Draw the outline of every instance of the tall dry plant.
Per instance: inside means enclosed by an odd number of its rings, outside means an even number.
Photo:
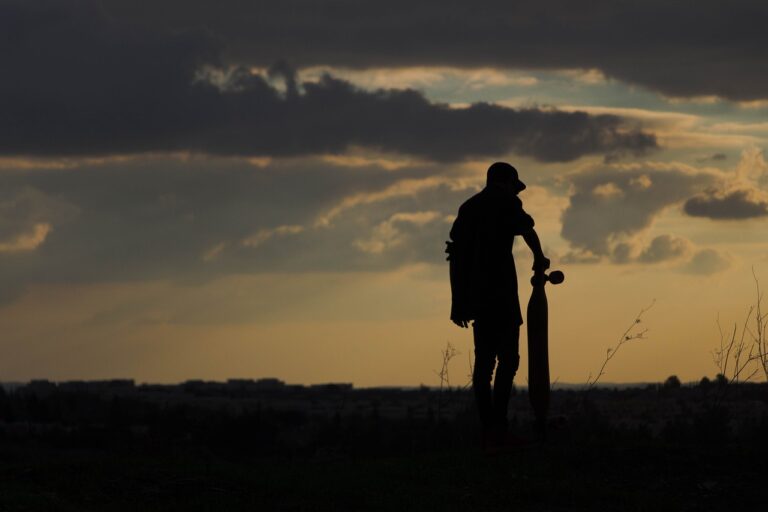
[[[720,339],[719,346],[712,351],[713,361],[719,372],[728,383],[747,382],[761,371],[768,382],[768,341],[766,337],[766,330],[768,326],[768,313],[763,313],[762,306],[762,294],[759,281],[752,267],[752,273],[755,284],[756,297],[755,302],[749,307],[739,333],[738,326],[735,322],[728,336],[724,333],[718,316],[717,323]]]
[[[438,377],[440,381],[439,392],[437,406],[437,416],[438,422],[441,418],[442,410],[444,402],[444,392],[446,389],[450,391],[450,382],[449,365],[451,360],[461,353],[448,341],[445,348],[441,350],[442,362],[440,370],[434,372]]]
[[[729,336],[724,333],[718,316],[717,323],[720,339],[719,347],[713,351],[713,361],[717,367],[719,372],[729,383],[736,383],[749,380],[759,371],[756,367],[749,372],[754,360],[753,355],[754,346],[749,343],[746,337],[748,330],[748,324],[755,310],[753,305],[748,310],[739,336],[738,331],[738,326],[735,322]]]
[[[766,338],[766,329],[768,326],[768,313],[763,314],[761,305],[762,301],[762,294],[759,281],[756,275],[753,266],[752,273],[756,290],[756,301],[754,305],[755,318],[754,316],[755,327],[754,331],[749,330],[753,341],[753,347],[756,352],[753,357],[757,363],[758,368],[762,371],[766,381],[768,381],[768,341]]]
[[[586,391],[590,391],[594,388],[601,377],[605,374],[605,370],[609,362],[615,357],[617,353],[625,344],[634,340],[644,339],[648,331],[648,328],[641,329],[642,319],[643,315],[655,305],[655,299],[646,307],[642,308],[630,325],[622,334],[614,346],[607,348],[605,358],[599,370],[595,376],[590,372],[586,384]]]

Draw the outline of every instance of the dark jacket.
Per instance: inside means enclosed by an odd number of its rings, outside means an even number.
[[[520,198],[503,189],[494,187],[487,187],[462,204],[450,232],[451,241],[446,250],[449,254],[452,295],[451,319],[468,320],[489,316],[509,317],[518,325],[523,324],[517,290],[517,277],[512,252],[514,237],[534,228],[534,220],[523,210]]]

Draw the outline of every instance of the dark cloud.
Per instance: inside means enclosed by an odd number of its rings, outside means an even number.
[[[722,162],[728,159],[726,153],[715,153],[710,155],[695,159],[698,163],[713,162]]]
[[[649,227],[656,216],[666,208],[681,202],[716,180],[715,176],[689,168],[673,165],[649,164],[626,168],[606,166],[571,176],[573,190],[569,205],[563,213],[561,235],[575,248],[596,255],[610,255],[614,245],[624,238],[630,237]],[[621,252],[616,257],[624,257]]]
[[[22,252],[34,249],[43,242],[52,228],[51,220],[62,221],[70,219],[78,214],[77,208],[52,196],[43,193],[36,189],[21,184],[16,186],[0,188],[0,253]]]
[[[132,0],[104,0],[105,7],[114,15],[160,28],[208,27],[227,42],[230,60],[268,66],[281,57],[301,65],[330,65],[363,68],[378,66],[433,65],[468,67],[490,66],[512,68],[558,69],[567,68],[599,69],[609,77],[645,86],[671,96],[716,95],[735,100],[750,100],[768,97],[768,73],[764,64],[764,48],[768,47],[768,5],[760,0],[731,1],[725,9],[719,0],[618,2],[606,0],[587,3],[568,0],[494,0],[478,5],[460,1],[432,0],[417,2],[402,0],[380,1],[338,0],[319,3],[314,0],[279,0],[252,2],[223,0],[213,3],[200,0],[168,0],[146,4]]]
[[[567,251],[559,260],[560,263],[567,264],[596,264],[602,262],[603,258],[600,256],[585,250]]]
[[[404,168],[394,171],[375,166],[344,167],[315,160],[285,161],[259,168],[234,159],[141,159],[66,169],[4,170],[0,175],[0,301],[11,299],[31,283],[74,283],[142,281],[146,280],[203,281],[221,276],[271,272],[389,270],[411,262],[444,263],[444,241],[450,226],[446,220],[473,190],[457,190],[437,175],[447,172],[443,165]],[[37,238],[18,245],[19,236],[33,233],[37,225],[48,226]]]
[[[666,234],[654,237],[648,245],[643,248],[636,243],[630,241],[617,243],[611,250],[610,258],[612,262],[620,264],[635,263],[655,264],[678,259],[688,254],[691,249],[693,244],[688,240],[674,235]]]
[[[621,264],[630,263],[633,259],[633,252],[635,248],[632,244],[625,242],[620,242],[615,245],[611,251],[611,261],[615,263]]]
[[[734,189],[726,191],[714,188],[709,188],[704,192],[689,199],[684,205],[684,210],[688,215],[696,217],[704,217],[717,220],[738,220],[768,216],[768,198],[762,193],[755,189]]]
[[[688,273],[702,275],[709,275],[721,272],[727,269],[731,266],[731,261],[727,256],[714,249],[702,249],[695,253],[691,260],[682,267],[682,271]]]
[[[640,263],[657,263],[677,259],[682,257],[689,253],[692,245],[687,239],[668,234],[655,237],[645,249],[640,254],[637,259]]]
[[[635,240],[623,241],[614,244],[608,257],[609,261],[615,264],[658,264],[683,260],[681,264],[671,267],[676,271],[690,274],[711,275],[725,270],[731,266],[731,260],[729,256],[715,249],[708,248],[696,249],[694,244],[688,239],[668,234],[655,236],[648,245],[643,247]],[[568,252],[560,261],[569,264],[597,264],[606,261],[606,256],[593,253],[588,250],[579,249]]]
[[[612,116],[531,108],[518,110],[482,103],[459,109],[432,102],[413,89],[365,91],[326,74],[319,82],[299,84],[294,72],[284,61],[272,66],[269,75],[284,82],[285,92],[270,79],[238,67],[225,73],[219,65],[217,40],[206,30],[164,31],[143,28],[109,17],[89,2],[0,2],[0,26],[12,48],[0,54],[0,66],[11,79],[0,82],[0,154],[70,155],[173,151],[188,151],[227,155],[287,156],[342,153],[353,146],[413,155],[436,161],[454,161],[474,157],[497,157],[512,152],[545,161],[567,161],[589,154],[638,154],[656,147],[655,137]]]

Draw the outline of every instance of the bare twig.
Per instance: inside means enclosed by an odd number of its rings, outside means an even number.
[[[646,307],[642,308],[628,328],[623,333],[614,346],[607,349],[605,358],[596,376],[589,374],[586,384],[586,390],[588,391],[594,388],[599,380],[605,373],[605,369],[608,363],[613,359],[620,348],[626,343],[633,340],[644,339],[648,329],[638,330],[638,325],[641,324],[643,315],[655,305],[655,299]]]
[[[450,388],[449,365],[451,359],[460,354],[451,343],[447,341],[445,349],[441,350],[442,360],[441,370],[433,372],[440,378],[440,391],[445,387]]]
[[[444,389],[450,390],[449,363],[455,357],[460,354],[450,342],[448,341],[445,348],[441,350],[442,360],[441,370],[433,372],[440,378],[440,384],[438,401],[437,406],[437,416],[438,422],[441,418],[441,414],[444,396]]]
[[[753,346],[758,352],[751,357],[757,361],[758,367],[763,371],[766,382],[768,379],[768,341],[766,338],[766,329],[768,326],[768,313],[763,314],[761,305],[762,301],[762,293],[760,289],[760,285],[753,266],[752,271],[753,278],[755,282],[756,294],[756,301],[754,306],[755,312],[755,332],[749,331],[753,341]]]
[[[755,303],[749,307],[742,326],[740,335],[738,335],[738,324],[734,324],[729,336],[724,334],[718,315],[717,322],[720,338],[719,347],[712,352],[713,360],[720,374],[725,378],[727,383],[734,383],[750,381],[761,369],[768,381],[768,347],[766,337],[766,327],[768,327],[768,314],[762,313],[762,294],[758,280],[753,267],[752,272],[755,283],[756,295]],[[754,330],[749,327],[754,320]],[[751,339],[751,344],[747,339],[747,334]],[[752,368],[754,362],[756,367]]]

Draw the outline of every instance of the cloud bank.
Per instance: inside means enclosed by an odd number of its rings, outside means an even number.
[[[765,160],[763,151],[755,146],[743,150],[740,159],[733,170],[733,174],[686,201],[683,208],[685,213],[693,217],[702,217],[714,220],[728,220],[732,221],[759,218],[768,216],[768,193],[765,188],[768,184],[768,164]]]
[[[258,167],[238,159],[209,159],[143,158],[115,161],[66,169],[4,170],[0,175],[0,300],[10,300],[31,283],[84,283],[159,280],[198,282],[229,275],[281,272],[341,272],[390,270],[412,263],[444,263],[444,241],[450,225],[445,221],[475,189],[443,176],[446,167],[437,164],[391,170],[376,166],[340,166],[314,159],[283,161]]]
[[[684,212],[693,217],[704,217],[717,220],[738,220],[763,217],[768,216],[768,196],[755,189],[740,189],[725,191],[714,188],[710,188],[703,193],[688,200],[684,205]]]
[[[668,163],[647,163],[627,166],[604,166],[570,176],[573,189],[568,206],[563,214],[561,235],[576,248],[597,255],[610,255],[613,251],[613,246],[624,238],[631,237],[650,227],[655,217],[667,208],[682,202],[707,186],[717,181],[718,176],[680,164]]]
[[[302,83],[287,64],[272,65],[269,76],[251,73],[246,67],[223,65],[221,50],[229,41],[197,25],[180,30],[145,26],[109,14],[92,1],[0,1],[0,31],[11,44],[10,51],[0,52],[0,67],[12,80],[0,81],[0,155],[93,155],[183,151],[236,156],[299,156],[343,153],[354,147],[411,155],[433,161],[449,162],[473,158],[498,158],[510,152],[548,162],[570,161],[585,155],[641,154],[657,147],[655,136],[615,115],[594,115],[537,108],[513,109],[482,102],[460,109],[428,100],[422,93],[408,89],[363,90],[327,74],[318,81]]]
[[[229,61],[266,66],[283,57],[301,66],[324,65],[359,68],[413,66],[498,67],[502,68],[599,70],[607,77],[643,86],[673,97],[719,96],[733,100],[746,101],[768,98],[768,71],[764,65],[764,50],[768,45],[768,4],[759,0],[738,0],[725,5],[717,0],[702,0],[623,2],[603,0],[587,4],[568,0],[490,0],[479,7],[463,1],[427,0],[416,3],[404,0],[334,0],[321,5],[313,0],[274,0],[254,2],[223,0],[213,3],[200,0],[165,0],[148,6],[132,0],[104,0],[105,9],[114,16],[163,30],[205,26],[224,41]]]

